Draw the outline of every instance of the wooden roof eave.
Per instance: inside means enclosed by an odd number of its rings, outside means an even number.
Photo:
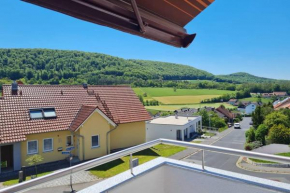
[[[134,13],[128,4],[124,2],[118,1],[115,2],[106,0],[59,0],[22,0],[24,1],[57,11],[80,19],[101,25],[109,27],[146,38],[167,44],[177,47],[185,47],[189,46],[194,39],[197,34],[187,34],[184,28],[143,10],[139,9],[143,21],[146,25],[146,30],[144,33],[140,31],[139,25]]]

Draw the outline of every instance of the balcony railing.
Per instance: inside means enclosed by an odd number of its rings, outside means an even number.
[[[60,171],[55,172],[51,174],[31,180],[0,190],[0,193],[10,193],[19,191],[24,190],[43,183],[62,177],[81,171],[90,169],[95,167],[109,162],[123,157],[129,155],[131,155],[135,153],[154,146],[160,144],[164,144],[180,146],[191,148],[201,149],[203,151],[202,156],[202,168],[205,169],[205,162],[204,151],[210,151],[227,154],[239,156],[249,157],[259,159],[267,160],[275,162],[290,164],[290,158],[286,157],[279,156],[259,153],[247,151],[228,148],[200,144],[196,144],[187,142],[171,140],[167,139],[159,139],[152,141],[129,148],[121,151],[98,158],[82,163]],[[133,168],[131,168],[132,173],[133,172]]]

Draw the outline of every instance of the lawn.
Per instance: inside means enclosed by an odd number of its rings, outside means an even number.
[[[172,96],[158,97],[154,97],[152,98],[162,103],[163,104],[194,104],[199,103],[204,100],[207,99],[209,99],[221,96],[222,95],[198,95],[194,96]]]
[[[219,128],[218,132],[222,132],[228,129],[228,126],[221,128]]]
[[[205,132],[204,134],[205,136],[209,136],[212,137],[216,135],[215,133],[209,132]]]
[[[244,98],[239,100],[242,101],[257,102],[258,100],[258,98],[256,97],[248,97],[250,98]],[[272,100],[268,98],[261,98],[262,103],[265,103],[272,102]]]
[[[266,163],[273,164],[276,162],[274,162],[263,160],[251,158],[248,158],[252,161],[258,163]]]
[[[9,186],[13,185],[18,184],[19,180],[20,179],[12,179],[14,180],[9,180],[4,182],[3,185],[5,186]],[[43,172],[45,173],[41,173],[37,175],[39,177],[47,175],[53,172]],[[31,179],[31,176],[27,176],[26,178],[26,182],[27,181]]]
[[[196,104],[180,105],[168,105],[152,106],[146,106],[145,108],[147,109],[163,111],[172,111],[177,110],[183,108],[201,108],[206,106],[207,107],[212,107],[216,108],[220,106],[220,105],[224,105],[227,108],[233,108],[235,107],[226,103],[198,103],[200,104]]]
[[[159,110],[149,109],[146,110],[153,115],[155,115],[160,112]]]
[[[157,88],[145,87],[143,88],[133,88],[133,89],[137,95],[142,95],[147,92],[147,96],[150,97],[155,97],[174,96],[187,96],[206,95],[219,95],[235,93],[235,91],[220,90],[214,89],[177,89],[175,92],[173,88]]]
[[[279,153],[275,155],[278,155],[288,157],[290,157],[290,152],[286,152],[288,153]]]
[[[139,158],[139,164],[142,164],[149,161],[161,156],[164,157],[168,157],[186,149],[187,148],[177,146],[173,146],[169,145],[160,144],[158,145],[153,147],[133,154],[133,158]],[[120,159],[118,159],[102,165],[89,170],[92,174],[100,178],[108,178],[116,175],[125,171],[129,169],[129,156],[127,156]]]
[[[248,158],[251,160],[258,163],[268,163],[273,164],[277,162],[274,162],[263,160],[251,158]],[[279,153],[274,155],[277,155],[286,157],[290,157],[290,152],[285,152],[287,153]]]
[[[195,141],[191,141],[191,143],[195,143],[199,144],[203,141],[197,141],[193,140]]]

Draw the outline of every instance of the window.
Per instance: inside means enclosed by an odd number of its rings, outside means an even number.
[[[49,139],[44,139],[43,142],[43,152],[53,151],[53,139],[51,138],[47,138]]]
[[[43,109],[45,119],[46,118],[55,118],[56,117],[56,113],[54,108],[46,108],[48,109]]]
[[[28,141],[27,144],[27,154],[37,154],[38,152],[38,141],[36,140],[32,141]]]
[[[72,146],[73,144],[73,137],[71,136],[67,136],[66,139],[66,145],[68,146]]]
[[[34,109],[32,110],[33,109],[29,110],[31,120],[32,119],[36,119],[43,118],[42,110],[40,109]]]
[[[92,148],[97,147],[99,147],[99,135],[95,135],[97,136],[92,136]]]
[[[33,119],[51,118],[55,118],[56,116],[55,108],[41,108],[37,109],[29,109],[30,118]]]

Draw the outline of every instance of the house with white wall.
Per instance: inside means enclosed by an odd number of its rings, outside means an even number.
[[[239,111],[244,113],[248,115],[252,114],[255,110],[258,105],[257,103],[249,103],[247,104],[243,107],[242,108],[238,108]]]
[[[160,117],[147,122],[146,123],[146,141],[149,141],[161,138],[163,138],[175,140],[180,140],[184,141],[185,140],[191,138],[192,135],[202,128],[202,117],[200,116],[189,117],[175,116],[168,116],[166,117]]]

